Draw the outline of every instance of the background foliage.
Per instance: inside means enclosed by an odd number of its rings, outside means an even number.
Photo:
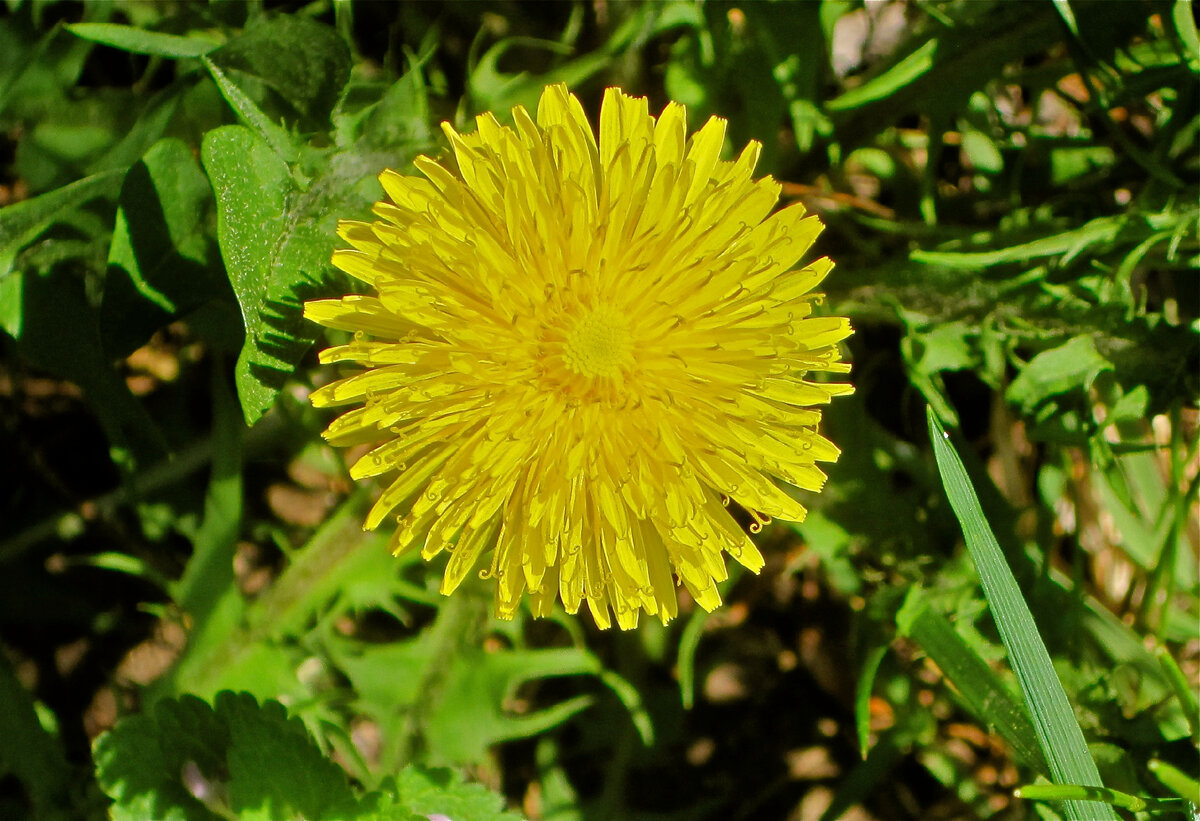
[[[775,2],[195,3],[5,1],[0,28],[0,817],[235,818],[674,819],[1184,818],[1200,800],[1196,688],[1200,657],[1197,507],[1199,38],[1189,0],[918,0]],[[826,427],[845,452],[805,524],[767,528],[765,572],[731,579],[717,614],[687,608],[672,626],[600,634],[584,619],[489,621],[484,595],[437,596],[438,569],[395,560],[358,526],[372,489],[350,487],[342,456],[319,443],[325,420],[305,400],[318,372],[300,302],[347,287],[329,264],[337,218],[362,217],[381,194],[375,174],[445,150],[435,124],[534,101],[545,83],[567,81],[594,115],[604,86],[686,103],[693,127],[714,112],[730,119],[730,148],[761,139],[762,165],[829,224],[819,249],[839,260],[827,304],[852,317],[855,396],[832,406]],[[1035,783],[1054,773],[1096,774],[1108,792],[1054,792],[1043,803]],[[1061,682],[1063,701],[1050,707],[1035,697]]]

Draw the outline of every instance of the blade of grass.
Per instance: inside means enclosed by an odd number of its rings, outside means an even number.
[[[1049,772],[1028,713],[1020,699],[956,631],[948,619],[927,604],[928,591],[913,586],[896,618],[898,633],[916,641],[954,687],[962,701],[1006,741],[1017,759],[1043,775]]]
[[[1154,651],[1162,666],[1164,673],[1174,692],[1181,704],[1192,735],[1193,742],[1200,746],[1200,706],[1196,695],[1183,672],[1165,647],[1160,646]]]
[[[1147,764],[1150,770],[1162,784],[1173,792],[1196,805],[1200,805],[1200,784],[1194,778],[1168,763],[1159,759],[1153,759]]]
[[[705,611],[698,608],[685,626],[680,638],[677,664],[682,704],[686,710],[690,710],[694,704],[695,688],[695,656],[708,615]]]
[[[864,761],[868,756],[869,748],[870,700],[874,682],[880,665],[888,649],[887,644],[872,649],[868,655],[858,682],[855,699],[855,716],[860,753]]]
[[[931,408],[927,408],[928,428],[941,478],[952,508],[962,527],[967,547],[979,573],[986,598],[1031,714],[1039,742],[1054,781],[1059,784],[1103,787],[1096,765],[1089,752],[1083,735],[1020,589],[984,516],[978,499],[960,459]],[[1117,821],[1117,816],[1110,805],[1093,801],[1063,801],[1066,817],[1081,821]]]
[[[1155,812],[1184,812],[1183,802],[1178,799],[1165,799],[1145,798],[1110,789],[1072,785],[1057,785],[1036,784],[1023,786],[1014,791],[1014,796],[1023,799],[1045,801],[1055,801],[1067,798],[1079,798],[1099,801],[1134,812],[1150,811]]]

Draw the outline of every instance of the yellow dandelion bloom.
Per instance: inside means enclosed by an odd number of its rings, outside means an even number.
[[[771,214],[781,188],[774,180],[751,178],[761,147],[752,141],[733,162],[720,160],[726,121],[714,117],[689,139],[683,106],[671,102],[656,119],[645,101],[610,87],[603,97],[598,142],[578,100],[558,84],[544,89],[534,118],[518,105],[507,127],[489,113],[477,117],[475,133],[461,134],[442,124],[453,150],[452,164],[418,157],[419,178],[385,170],[380,179],[389,199],[375,205],[376,222],[343,221],[338,233],[353,249],[335,251],[333,264],[364,283],[372,293],[307,303],[304,314],[324,326],[354,332],[354,341],[322,352],[322,363],[356,362],[366,369],[312,393],[315,406],[353,405],[324,434],[333,445],[376,445],[351,468],[352,477],[393,476],[365,520],[371,530],[395,513],[394,553],[419,549],[426,560],[449,551],[441,592],[449,595],[474,568],[495,583],[496,613],[511,618],[527,590],[534,615],[547,616],[558,597],[571,614],[586,600],[597,625],[632,628],[643,610],[666,622],[676,615],[679,583],[708,611],[719,605],[726,553],[754,572],[764,565],[759,551],[726,508],[732,499],[751,513],[755,533],[770,516],[799,522],[806,509],[778,483],[816,492],[827,478],[816,463],[836,460],[840,451],[817,432],[821,406],[851,386],[806,379],[813,372],[847,373],[836,344],[851,332],[846,318],[813,316],[814,288],[833,266],[827,258],[793,269],[823,227],[798,204]]]

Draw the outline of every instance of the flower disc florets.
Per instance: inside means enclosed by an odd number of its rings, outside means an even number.
[[[847,373],[836,344],[851,332],[846,318],[812,316],[813,288],[833,267],[827,258],[793,270],[822,227],[797,204],[771,214],[780,190],[772,178],[752,179],[760,145],[751,142],[733,162],[719,160],[726,122],[715,117],[688,139],[683,106],[671,103],[656,120],[644,100],[608,88],[602,106],[598,143],[577,99],[559,84],[543,91],[535,119],[518,106],[508,127],[485,113],[471,135],[443,126],[455,154],[453,169],[421,156],[415,163],[423,178],[386,171],[380,178],[389,200],[375,205],[376,223],[343,221],[339,233],[354,249],[335,252],[333,264],[368,285],[373,293],[307,303],[305,316],[324,325],[355,332],[354,342],[323,351],[322,362],[359,362],[366,370],[315,391],[314,405],[356,405],[333,422],[325,435],[335,445],[375,444],[350,470],[355,479],[386,474],[392,478],[365,520],[370,529],[394,513],[398,524],[389,545],[396,553],[418,548],[426,559],[450,551],[441,591],[451,593],[473,568],[495,580],[497,615],[510,618],[527,590],[534,615],[547,615],[558,597],[572,614],[585,599],[598,625],[636,626],[639,610],[667,621],[677,613],[678,583],[706,610],[721,603],[715,583],[727,577],[723,552],[757,572],[764,559],[725,507],[734,499],[762,524],[771,516],[799,522],[806,510],[776,482],[819,491],[826,477],[815,463],[836,460],[839,450],[817,433],[821,406],[851,386],[806,380],[812,372]]]

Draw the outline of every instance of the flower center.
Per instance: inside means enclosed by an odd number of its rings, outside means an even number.
[[[563,357],[566,367],[578,375],[591,378],[600,377],[614,378],[621,375],[621,369],[632,364],[632,347],[628,323],[617,311],[607,306],[599,306],[582,315],[567,334],[563,351]]]

